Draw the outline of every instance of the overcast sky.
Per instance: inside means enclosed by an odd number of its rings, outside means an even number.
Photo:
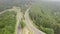
[[[60,1],[60,0],[42,0],[45,1]]]

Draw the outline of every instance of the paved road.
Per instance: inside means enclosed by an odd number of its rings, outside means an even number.
[[[21,12],[20,8],[18,11],[17,9],[17,27],[15,28],[17,28],[16,32],[18,33],[15,34],[21,34],[20,25],[21,18],[21,14],[20,10]]]
[[[2,14],[6,12],[7,11],[4,11],[0,12],[0,14]]]
[[[28,14],[30,8],[28,8],[25,13],[24,18],[25,16],[26,23],[29,29],[33,31],[37,34],[46,34],[36,28],[32,25],[29,19]]]

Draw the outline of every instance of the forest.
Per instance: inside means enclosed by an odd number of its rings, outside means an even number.
[[[58,13],[56,12],[60,13],[60,12],[51,10],[52,9],[46,8],[41,7],[41,5],[33,5],[30,10],[29,13],[29,15],[31,19],[38,29],[46,33],[47,34],[60,34],[60,15],[59,17],[60,14],[55,15],[55,13]],[[57,17],[56,18],[56,16],[57,16]]]
[[[47,34],[60,34],[60,2],[52,2],[48,1],[47,3],[47,1],[37,0],[0,0],[0,13],[6,10],[7,11],[2,14],[0,14],[0,34],[15,34],[15,32],[16,28],[15,30],[16,26],[17,18],[16,20],[17,13],[14,11],[10,11],[6,9],[10,9],[14,6],[22,8],[21,9],[21,13],[22,11],[24,16],[25,11],[31,6],[30,10],[29,11],[29,16],[31,20],[32,20],[34,25],[37,25],[35,27],[43,32]],[[27,24],[24,24],[23,19],[20,24],[21,29]]]
[[[0,15],[0,34],[14,34],[16,25],[17,20],[16,19],[16,15],[17,15],[15,11],[4,10],[7,11],[1,14]]]

